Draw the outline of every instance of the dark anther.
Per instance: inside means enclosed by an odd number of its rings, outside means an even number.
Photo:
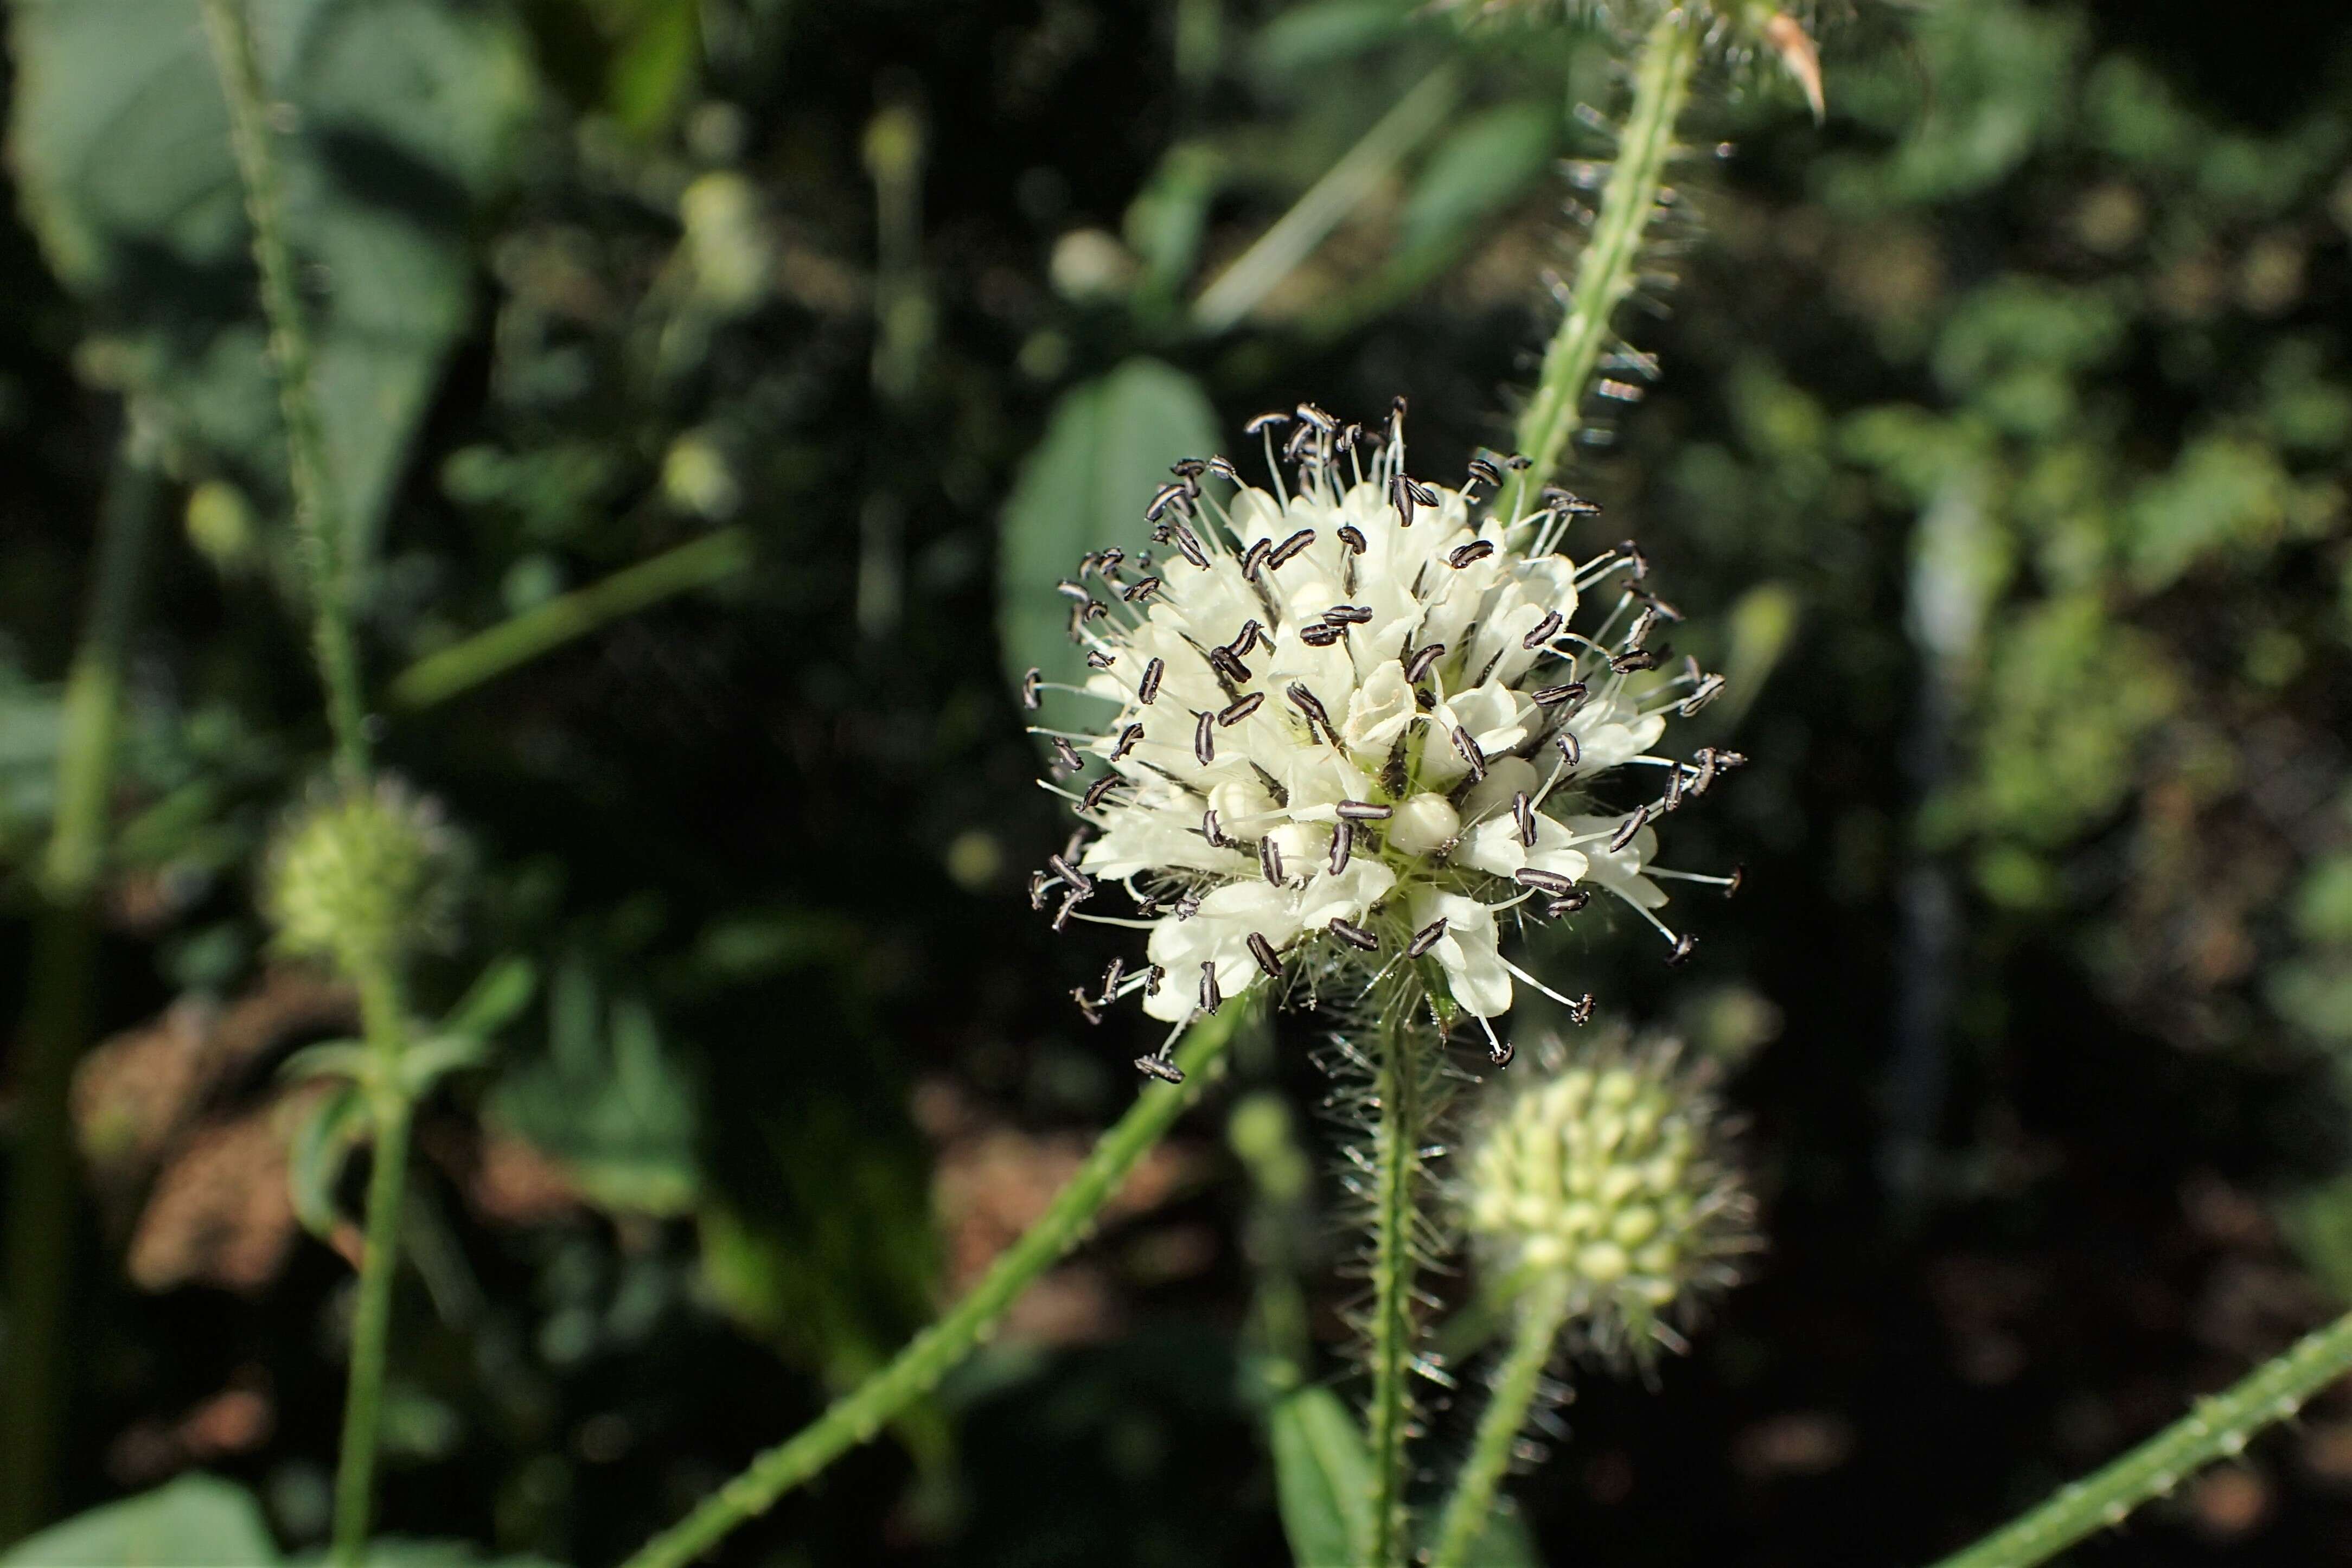
[[[1352,853],[1354,832],[1353,823],[1342,821],[1335,825],[1328,862],[1330,873],[1336,876],[1345,871]]]
[[[1138,689],[1139,702],[1144,706],[1150,706],[1156,698],[1165,669],[1164,660],[1154,657],[1147,665]]]
[[[1264,935],[1254,932],[1247,936],[1247,945],[1259,967],[1269,978],[1279,979],[1281,972],[1278,958],[1271,944]]]
[[[1217,721],[1221,726],[1230,727],[1255,713],[1265,701],[1264,693],[1251,693],[1234,701],[1218,713]]]
[[[1075,773],[1084,770],[1084,761],[1067,739],[1058,736],[1051,737],[1051,745],[1058,763],[1069,773]]]
[[[1409,956],[1416,958],[1423,956],[1445,936],[1449,925],[1445,918],[1440,918],[1415,933],[1407,950]]]
[[[1184,1081],[1184,1073],[1166,1058],[1159,1055],[1147,1055],[1136,1058],[1133,1064],[1141,1073],[1171,1084],[1181,1084]]]
[[[1579,912],[1590,904],[1591,895],[1586,890],[1579,889],[1547,902],[1546,916],[1555,919]]]
[[[1144,727],[1139,724],[1130,724],[1123,728],[1109,756],[1109,760],[1116,761],[1126,756],[1144,737]]]
[[[1530,798],[1525,790],[1515,793],[1513,803],[1513,812],[1522,847],[1534,848],[1538,838],[1538,828]]]
[[[1340,919],[1333,919],[1327,928],[1330,934],[1350,946],[1364,951],[1376,951],[1379,945],[1377,936],[1369,931]]]
[[[1122,590],[1122,601],[1131,603],[1148,598],[1160,590],[1163,580],[1156,576],[1146,576]]]
[[[1322,614],[1326,624],[1337,626],[1351,624],[1369,624],[1374,618],[1375,612],[1370,607],[1347,604],[1333,605]]]
[[[1519,884],[1563,897],[1576,889],[1574,879],[1561,873],[1531,867],[1524,867],[1513,873],[1513,880]]]
[[[1416,683],[1425,676],[1429,670],[1446,652],[1445,643],[1433,643],[1412,653],[1406,663],[1404,673],[1409,683]]]
[[[1450,566],[1456,570],[1461,570],[1473,563],[1494,554],[1496,547],[1491,540],[1478,539],[1464,545],[1448,554],[1447,559]]]
[[[1291,422],[1291,415],[1276,411],[1259,414],[1247,421],[1243,428],[1245,434],[1258,435],[1269,430],[1277,428]]]
[[[1368,549],[1368,542],[1362,532],[1351,525],[1342,525],[1335,530],[1338,538],[1345,544],[1351,552],[1360,555],[1364,554]]]
[[[1269,884],[1278,887],[1282,885],[1284,878],[1284,868],[1279,846],[1271,835],[1260,840],[1259,850],[1262,873]]]
[[[1115,773],[1107,773],[1096,780],[1087,789],[1082,797],[1081,809],[1085,810],[1092,810],[1097,808],[1109,791],[1120,782],[1120,776]]]
[[[1335,806],[1337,813],[1342,820],[1356,821],[1383,821],[1392,817],[1393,807],[1388,804],[1343,800]]]
[[[1042,671],[1034,666],[1025,672],[1021,684],[1022,697],[1024,708],[1034,712],[1041,706],[1040,685],[1042,678]]]
[[[1301,627],[1299,631],[1300,641],[1309,646],[1319,648],[1328,647],[1339,641],[1344,635],[1344,628],[1325,623],[1310,623]]]
[[[1746,868],[1744,862],[1736,863],[1724,888],[1724,896],[1727,899],[1736,896],[1743,885]]]
[[[1266,556],[1265,563],[1268,569],[1278,569],[1312,545],[1316,537],[1313,528],[1302,528],[1292,534]]]
[[[1216,1012],[1222,1005],[1223,997],[1217,982],[1214,961],[1203,961],[1201,965],[1201,975],[1199,989],[1199,1004],[1202,1011],[1212,1014]]]
[[[1084,988],[1074,988],[1069,994],[1087,1023],[1091,1025],[1099,1025],[1102,1020],[1102,1015],[1097,1006],[1087,995]]]
[[[1607,844],[1612,853],[1622,850],[1648,821],[1651,808],[1645,804],[1629,815],[1620,825]]]
[[[1456,725],[1451,732],[1451,741],[1468,767],[1475,779],[1483,780],[1486,770],[1486,758],[1475,738],[1463,727]]]
[[[1215,714],[1209,712],[1199,714],[1193,747],[1197,761],[1205,768],[1214,760],[1214,747],[1213,731]]]
[[[1551,706],[1580,701],[1589,694],[1585,684],[1580,682],[1570,682],[1538,689],[1531,695],[1533,699],[1540,706]]]
[[[1707,674],[1689,696],[1679,705],[1678,712],[1681,716],[1692,716],[1714,699],[1724,688],[1727,683],[1725,677],[1719,674]]]
[[[1564,618],[1557,609],[1548,612],[1522,640],[1522,648],[1531,650],[1540,646],[1559,632],[1564,623]]]

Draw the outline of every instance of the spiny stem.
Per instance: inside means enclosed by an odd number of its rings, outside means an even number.
[[[1378,1121],[1374,1132],[1374,1301],[1370,1351],[1372,1388],[1367,1420],[1374,1480],[1374,1568],[1403,1568],[1410,1551],[1404,1495],[1409,1476],[1406,1437],[1412,1407],[1409,1381],[1415,1349],[1412,1297],[1416,1262],[1417,1193],[1427,1120],[1423,1055],[1427,1047],[1414,1010],[1415,997],[1393,998],[1387,1011],[1374,1086]]]
[[[111,467],[98,519],[97,562],[89,611],[66,680],[52,829],[40,873],[20,1050],[16,1142],[8,1220],[8,1331],[0,1375],[0,1544],[40,1524],[50,1508],[61,1365],[76,1191],[68,1092],[73,1066],[90,1031],[91,978],[97,942],[93,904],[105,858],[121,702],[122,673],[142,558],[161,498],[161,483],[134,431],[126,431]]]
[[[359,992],[364,1036],[373,1060],[367,1087],[373,1115],[373,1167],[369,1185],[345,1408],[335,1492],[332,1561],[335,1568],[358,1568],[365,1554],[372,1511],[373,1479],[387,1355],[393,1284],[396,1269],[412,1108],[411,1096],[399,1079],[399,1061],[405,1041],[404,1006],[398,983],[389,965],[378,964],[353,977]]]
[[[306,561],[314,601],[313,647],[326,691],[338,768],[351,782],[367,775],[370,749],[360,671],[352,622],[362,564],[330,476],[324,434],[317,410],[310,337],[299,296],[264,87],[244,0],[204,0],[205,17],[229,115],[231,141],[242,183],[284,423],[296,524]]]
[[[1547,349],[1535,395],[1520,417],[1514,435],[1517,449],[1533,462],[1517,476],[1502,508],[1506,516],[1528,509],[1528,502],[1557,472],[1570,439],[1582,423],[1582,408],[1597,362],[1611,339],[1612,319],[1635,285],[1643,240],[1658,208],[1666,167],[1674,151],[1675,124],[1687,99],[1699,46],[1696,30],[1679,9],[1669,9],[1647,34],[1636,63],[1633,98],[1590,241],[1579,259],[1566,316]]]
[[[1444,1505],[1429,1568],[1459,1568],[1490,1523],[1495,1498],[1569,1312],[1565,1281],[1547,1281],[1533,1288],[1515,1307],[1512,1343],[1496,1372],[1468,1455],[1457,1477],[1453,1495]]]
[[[794,1437],[768,1450],[700,1504],[685,1521],[644,1546],[623,1568],[680,1568],[856,1446],[870,1440],[886,1422],[929,1390],[976,1348],[1026,1286],[1079,1241],[1138,1163],[1198,1096],[1202,1083],[1223,1056],[1246,1009],[1234,1002],[1219,1015],[1195,1023],[1174,1055],[1186,1083],[1146,1086],[1128,1112],[1101,1135],[1088,1157],[1036,1222],[997,1259],[973,1290],[892,1360]]]
[[[2197,1401],[2193,1412],[2089,1477],[2063,1488],[2045,1502],[1980,1542],[1939,1563],[1937,1568],[2032,1568],[2101,1528],[2120,1524],[2137,1506],[2170,1490],[2197,1469],[2217,1458],[2237,1455],[2262,1428],[2291,1417],[2309,1397],[2352,1368],[2352,1313],[2307,1336],[2221,1394]]]

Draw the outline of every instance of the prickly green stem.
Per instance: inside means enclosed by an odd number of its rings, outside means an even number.
[[[1230,1003],[1222,1014],[1194,1024],[1174,1055],[1186,1082],[1148,1086],[1123,1117],[1102,1134],[1089,1156],[1040,1218],[996,1260],[972,1291],[892,1360],[794,1437],[765,1451],[676,1526],[643,1547],[623,1568],[681,1568],[855,1447],[871,1439],[887,1421],[932,1388],[974,1350],[1028,1285],[1079,1241],[1135,1166],[1197,1097],[1203,1082],[1221,1061],[1247,1009]]]
[[[1568,1316],[1569,1294],[1565,1281],[1548,1281],[1531,1289],[1515,1306],[1511,1345],[1497,1369],[1468,1455],[1442,1512],[1429,1568],[1459,1568],[1489,1524],[1499,1484],[1509,1465],[1515,1443],[1527,1420],[1547,1364]]]
[[[1374,1568],[1404,1568],[1411,1552],[1405,1494],[1410,1471],[1407,1440],[1412,1408],[1410,1381],[1417,1348],[1413,1301],[1423,1152],[1429,1122],[1427,1057],[1436,1046],[1421,1025],[1413,996],[1393,997],[1386,1011],[1374,1081],[1373,1182],[1374,1295],[1370,1349],[1372,1385],[1367,1423],[1374,1481]]]
[[[370,748],[352,616],[362,566],[332,485],[313,382],[310,339],[299,296],[266,95],[245,0],[205,0],[204,14],[229,116],[231,139],[243,188],[289,449],[289,485],[313,597],[313,647],[326,691],[339,769],[350,782],[367,775]]]
[[[2198,1401],[2190,1414],[2089,1477],[2063,1488],[2042,1504],[1959,1553],[1945,1559],[1936,1568],[2032,1568],[2100,1529],[2119,1524],[2137,1506],[2167,1491],[2210,1461],[2237,1454],[2263,1427],[2289,1418],[2315,1393],[2352,1369],[2352,1313],[2312,1333],[2220,1395]]]
[[[335,1568],[359,1568],[365,1555],[372,1512],[373,1468],[378,1439],[413,1106],[398,1069],[406,1030],[399,985],[388,966],[353,977],[359,992],[365,1040],[373,1061],[367,1086],[373,1113],[373,1143],[345,1408],[335,1492],[332,1561]]]
[[[1582,423],[1582,408],[1598,362],[1610,340],[1614,315],[1635,286],[1643,241],[1657,210],[1680,113],[1687,100],[1699,45],[1696,30],[1679,10],[1669,9],[1647,34],[1635,65],[1633,98],[1590,241],[1578,262],[1566,316],[1548,346],[1535,395],[1520,417],[1514,435],[1517,449],[1533,462],[1517,476],[1502,508],[1507,517],[1522,510],[1558,471],[1570,442]]]

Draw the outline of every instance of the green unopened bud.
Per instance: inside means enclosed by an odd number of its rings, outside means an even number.
[[[1499,1291],[1513,1295],[1547,1280],[1567,1284],[1571,1322],[1598,1349],[1643,1352],[1654,1343],[1679,1343],[1668,1322],[1734,1280],[1731,1260],[1753,1248],[1752,1205],[1718,1154],[1721,1118],[1712,1096],[1678,1063],[1679,1046],[1661,1041],[1631,1050],[1620,1041],[1607,1044],[1517,1088],[1469,1151],[1461,1194],[1465,1220]],[[1560,1055],[1552,1046],[1537,1053],[1538,1061]]]
[[[278,831],[265,862],[262,894],[265,912],[278,928],[278,945],[289,953],[329,959],[349,975],[400,961],[446,936],[454,911],[463,852],[437,803],[391,779],[362,787],[320,786],[289,815]]]

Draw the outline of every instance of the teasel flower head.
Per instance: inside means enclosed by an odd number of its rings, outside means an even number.
[[[1147,510],[1156,549],[1089,554],[1062,587],[1091,673],[1080,691],[1109,716],[1092,732],[1044,729],[1057,760],[1047,787],[1071,801],[1082,826],[1031,883],[1031,902],[1060,928],[1075,918],[1146,930],[1144,963],[1115,962],[1098,988],[1074,993],[1089,1019],[1123,996],[1177,1029],[1263,983],[1307,1003],[1409,967],[1443,1019],[1479,1019],[1498,1064],[1508,1055],[1489,1021],[1512,1007],[1516,983],[1536,986],[1580,1014],[1591,1004],[1550,990],[1502,954],[1505,934],[1523,923],[1570,919],[1602,891],[1657,929],[1676,963],[1695,946],[1659,916],[1666,901],[1654,822],[1707,792],[1743,757],[1712,748],[1675,761],[1655,750],[1673,716],[1693,713],[1724,684],[1661,645],[1677,612],[1651,591],[1646,560],[1631,540],[1574,559],[1560,546],[1600,508],[1558,487],[1509,517],[1491,508],[1515,459],[1475,459],[1460,488],[1423,482],[1408,472],[1401,399],[1381,430],[1342,424],[1312,404],[1250,422],[1265,446],[1270,487],[1249,486],[1224,458],[1183,461]],[[1657,797],[1623,811],[1591,804],[1597,780],[1622,768],[1664,783]],[[1138,1066],[1171,1077],[1165,1048]],[[1045,685],[1033,670],[1024,694],[1033,708]]]
[[[1537,1053],[1545,1069],[1515,1084],[1469,1147],[1458,1184],[1459,1218],[1477,1249],[1489,1288],[1507,1299],[1548,1281],[1567,1286],[1570,1333],[1595,1351],[1643,1357],[1657,1347],[1685,1348],[1679,1331],[1706,1300],[1736,1281],[1738,1259],[1756,1249],[1752,1204],[1727,1157],[1722,1113],[1699,1075],[1682,1065],[1678,1043],[1664,1039],[1629,1047],[1620,1035],[1569,1057],[1554,1043]]]
[[[281,823],[264,861],[261,889],[264,912],[277,928],[278,946],[289,954],[331,960],[347,975],[401,960],[445,937],[453,919],[464,858],[463,847],[436,801],[417,794],[395,779],[363,784],[327,783],[315,787]]]

